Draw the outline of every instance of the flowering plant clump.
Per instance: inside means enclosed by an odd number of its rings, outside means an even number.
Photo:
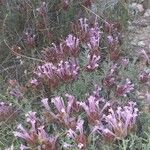
[[[125,138],[128,134],[130,132],[134,129],[134,127],[136,124],[136,119],[138,115],[138,109],[136,107],[136,103],[131,101],[131,102],[127,103],[129,104],[123,107],[118,106],[115,111],[113,108],[109,108],[109,114],[103,116],[105,121],[105,124],[101,123],[100,122],[99,126],[95,126],[95,128],[94,130],[101,134],[105,139],[109,141],[113,141],[117,139],[120,139],[118,140]]]
[[[52,47],[43,48],[45,49],[42,51],[43,57],[45,60],[45,61],[54,63],[58,63],[63,60],[67,59],[69,56],[72,57],[76,58],[78,56],[80,48],[79,47],[79,39],[74,36],[71,34],[69,34],[65,41],[60,43],[61,44],[58,44],[52,43]]]
[[[67,82],[71,80],[75,80],[77,77],[79,72],[79,68],[78,64],[74,61],[73,60],[71,61],[65,61],[67,62],[61,61],[56,67],[54,64],[50,63],[46,63],[41,66],[38,66],[37,71],[35,71],[36,76],[37,75],[37,79],[34,79],[35,80],[31,80],[32,84],[36,85],[37,81],[38,82],[37,80],[38,78],[39,82],[43,81],[41,82],[43,82],[49,86],[51,88],[57,87],[61,82]]]
[[[37,79],[31,80],[31,82],[30,83],[34,85],[38,85],[38,81],[46,83],[50,88],[55,88],[63,82],[66,82],[77,79],[79,73],[79,69],[82,70],[82,68],[80,69],[78,62],[80,50],[80,44],[84,44],[83,43],[81,35],[75,34],[76,36],[69,34],[65,40],[59,44],[55,45],[57,44],[52,43],[52,45],[54,46],[45,48],[42,52],[43,57],[46,62],[42,65],[38,66],[36,71],[35,72]],[[87,57],[88,61],[86,65],[87,66],[84,66],[83,70],[90,71],[94,71],[99,67],[99,63],[100,59],[101,58],[99,49],[101,34],[100,28],[96,19],[94,23],[91,27],[90,25],[86,23],[88,19],[84,18],[86,19],[80,18],[82,19],[79,19],[80,24],[75,26],[74,28],[78,28],[79,25],[79,29],[80,31],[87,35],[84,38],[85,42],[89,50]],[[65,60],[67,59],[68,61]]]
[[[68,128],[73,129],[76,127],[76,119],[73,115],[72,112],[80,111],[79,110],[79,103],[75,98],[74,96],[67,94],[66,95],[66,96],[68,100],[67,104],[66,106],[62,97],[56,97],[51,100],[51,104],[52,102],[56,108],[56,111],[54,112],[53,113],[48,103],[48,99],[47,98],[42,100],[42,102],[46,110],[45,113],[46,118],[48,121],[49,122],[57,122]]]
[[[43,125],[40,125],[39,119],[36,117],[36,113],[31,111],[27,114],[26,115],[27,119],[26,120],[30,125],[31,127],[29,131],[24,128],[23,127],[20,123],[17,128],[18,130],[19,131],[14,131],[14,135],[19,138],[23,139],[27,144],[27,147],[23,145],[21,145],[20,149],[24,147],[25,148],[34,149],[35,148],[39,148],[43,150],[48,150],[50,148],[52,150],[56,150],[57,148],[57,143],[56,145],[57,137],[49,136],[47,132],[45,130]]]
[[[78,101],[74,96],[69,94],[64,94],[67,100],[67,104],[63,98],[58,96],[53,98],[49,102],[48,98],[42,99],[42,103],[44,107],[44,116],[47,124],[53,124],[57,125],[65,130],[65,136],[74,141],[74,145],[70,145],[69,143],[64,143],[64,147],[68,149],[68,148],[72,148],[77,146],[80,149],[86,149],[89,143],[88,138],[89,134],[86,134],[86,130],[84,128],[84,120],[87,119],[78,114],[85,113],[88,120],[88,125],[90,130],[90,134],[100,133],[105,140],[110,142],[114,142],[116,140],[120,140],[126,137],[135,128],[136,124],[136,119],[138,115],[138,110],[135,102],[130,101],[126,106],[118,106],[114,109],[116,107],[99,95],[100,89],[97,85],[94,90],[88,97],[87,101],[83,102]],[[26,146],[32,148],[38,147],[44,150],[48,150],[45,148],[51,147],[51,149],[58,149],[56,142],[58,138],[57,136],[49,136],[44,125],[43,126],[44,122],[36,117],[36,112],[30,112],[26,115],[27,121],[31,127],[29,131],[21,126],[23,125],[18,125],[17,129],[14,133],[15,136],[20,138],[24,140],[27,144]]]
[[[87,103],[89,104],[86,104],[86,102],[81,102],[80,104],[81,106],[85,111],[87,115],[89,123],[93,125],[100,124],[98,123],[102,120],[104,111],[111,105],[108,103],[108,102],[104,104],[103,104],[104,102],[102,98],[98,99],[95,97],[91,95],[88,99]],[[102,105],[100,109],[100,102],[101,104],[102,102],[101,106]]]
[[[76,143],[78,148],[81,149],[86,149],[87,147],[87,143],[88,145],[87,141],[88,141],[86,134],[84,132],[84,126],[83,128],[84,121],[82,119],[78,118],[77,125],[76,124],[76,129],[75,130],[69,129],[67,135],[69,138],[73,139]],[[70,147],[72,147],[71,145]]]
[[[133,89],[134,91],[134,84],[132,84],[132,82],[128,79],[127,78],[125,84],[121,85],[118,85],[116,91],[116,95],[119,96],[127,96],[127,94],[131,92]]]
[[[113,23],[108,21],[105,21],[104,24],[104,30],[106,31],[107,35],[108,46],[109,52],[109,56],[112,61],[117,61],[120,57],[121,55],[120,46],[122,43],[122,38],[121,29],[121,25],[117,23]]]
[[[114,64],[110,67],[110,71],[109,69],[102,81],[103,85],[108,88],[113,88],[111,87],[116,86],[116,83],[117,79],[116,78],[118,70],[117,64]]]
[[[0,54],[0,74],[0,99],[0,124],[5,126],[0,128],[0,149],[12,150],[16,149],[25,150],[86,150],[105,149],[116,150],[135,149],[140,150],[149,147],[149,143],[148,139],[149,135],[147,123],[149,119],[150,105],[150,94],[149,87],[150,83],[149,60],[149,54],[145,48],[141,49],[139,53],[145,60],[139,58],[136,52],[131,51],[125,37],[127,31],[125,27],[124,22],[128,20],[126,17],[128,4],[127,1],[122,2],[115,0],[110,2],[107,0],[96,1],[92,0],[52,0],[26,1],[24,0],[11,2],[3,0],[0,10],[5,13],[0,18],[2,36],[0,36],[2,47],[2,62]],[[4,57],[5,51],[9,51]],[[9,81],[5,86],[5,80]],[[104,6],[107,7],[104,11]]]

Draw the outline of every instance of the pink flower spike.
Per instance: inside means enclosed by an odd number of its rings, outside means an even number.
[[[83,134],[84,131],[83,130],[84,119],[83,121],[79,116],[77,123],[76,130],[77,130],[81,133],[79,134]]]
[[[85,18],[80,18],[79,20],[81,28],[84,32],[87,32],[88,30],[89,25],[87,23],[87,19]]]
[[[30,150],[30,148],[26,146],[25,146],[22,144],[21,143],[20,150]]]
[[[36,112],[29,111],[26,115],[25,115],[27,119],[26,119],[28,123],[30,123],[33,131],[37,130],[36,129],[35,125],[37,120],[36,113]]]
[[[99,66],[98,61],[99,63],[100,57],[101,56],[94,55],[90,56],[92,55],[88,55],[88,60],[89,58],[88,62],[89,60],[87,67],[86,66],[87,70],[92,71],[98,68]]]
[[[65,113],[65,110],[66,108],[62,97],[56,96],[58,97],[52,98],[51,102],[54,103],[55,106],[60,113]]]
[[[33,85],[38,86],[39,85],[38,80],[34,78],[35,79],[33,79],[29,82]]]
[[[46,110],[50,110],[50,107],[48,103],[48,98],[43,98],[45,99],[42,99],[41,103],[42,101],[43,105],[46,109]]]
[[[71,34],[69,34],[68,37],[67,37],[65,42],[67,47],[69,47],[70,53],[70,54],[74,56],[75,55],[76,56],[78,54],[79,50],[79,39],[75,37]]]
[[[105,124],[102,123],[98,125],[100,126],[95,126],[94,131],[97,131],[102,134],[105,139],[109,141],[115,141],[116,139],[120,139],[118,140],[125,138],[131,131],[134,127],[136,123],[136,119],[138,115],[138,109],[136,107],[136,103],[131,101],[131,102],[127,103],[129,104],[123,107],[118,106],[116,110],[115,110],[111,108],[109,110],[109,114],[103,116],[105,121]]]
[[[18,131],[14,131],[13,133],[15,137],[18,137],[23,139],[27,141],[30,141],[31,139],[31,138],[28,132],[23,128],[21,124],[19,124],[17,128],[17,129],[21,131],[16,132]]]
[[[127,94],[134,90],[134,84],[132,84],[130,80],[127,78],[125,84],[121,85],[118,85],[116,91],[116,95],[118,96],[122,96],[126,97],[126,93]]]

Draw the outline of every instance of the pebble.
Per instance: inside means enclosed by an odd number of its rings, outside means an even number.
[[[138,44],[138,46],[142,47],[146,46],[145,45],[144,41],[139,41]]]
[[[148,10],[144,13],[144,17],[150,17],[150,9],[146,9]]]

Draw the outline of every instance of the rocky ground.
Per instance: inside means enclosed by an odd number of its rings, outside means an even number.
[[[138,15],[130,22],[129,29],[128,37],[129,39],[129,44],[131,48],[133,53],[140,58],[137,64],[139,71],[142,70],[148,70],[146,71],[150,72],[150,7],[146,9],[145,10],[142,4],[134,3],[134,5],[132,5],[132,7],[134,6],[134,10],[136,7],[136,11],[138,11]],[[138,94],[139,98],[143,99],[144,98],[143,93],[149,93],[150,93],[150,86],[148,85],[140,90],[137,94]],[[148,95],[150,94],[146,94]]]
[[[144,62],[148,65],[150,64],[150,8],[149,8],[145,10],[144,9],[142,5],[137,4],[137,9],[140,13],[137,17],[136,16],[132,22],[130,22],[129,31],[129,37],[130,43],[133,48],[137,54],[138,54],[142,57],[143,57]],[[143,12],[145,13],[142,13]]]

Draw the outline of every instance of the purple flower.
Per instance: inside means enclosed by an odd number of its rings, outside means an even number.
[[[63,81],[67,81],[76,79],[78,75],[79,71],[79,67],[77,63],[75,61],[71,60],[72,61],[67,62],[69,61],[63,62],[62,60],[58,65],[57,70],[57,74],[59,78]]]
[[[89,24],[88,26],[87,19],[85,18],[81,18],[80,17],[79,22],[82,32],[83,30],[86,34],[88,32]]]
[[[81,107],[84,109],[87,115],[89,123],[92,125],[100,124],[98,123],[101,121],[103,114],[104,110],[105,110],[111,105],[108,103],[104,104],[101,108],[100,106],[100,102],[101,103],[103,104],[103,100],[102,98],[102,102],[101,99],[95,99],[97,98],[91,95],[88,99],[87,101],[87,105],[86,102],[80,102]]]
[[[109,35],[110,36],[107,36],[108,43],[112,45],[112,44],[114,41],[114,40],[113,36]]]
[[[79,67],[77,63],[73,60],[69,60],[71,61],[61,61],[56,67],[54,64],[50,63],[46,63],[41,66],[38,66],[37,71],[36,69],[35,73],[40,80],[46,84],[51,88],[57,87],[59,84],[71,81],[71,80],[75,80],[78,76],[79,72]]]
[[[15,131],[13,132],[15,137],[18,137],[25,140],[27,143],[32,143],[33,141],[31,134],[29,133],[28,132],[26,129],[25,130],[21,124],[19,124],[17,128],[18,130],[19,131]]]
[[[149,52],[147,52],[143,49],[141,49],[139,53],[139,56],[145,59],[143,60],[149,64],[150,62],[150,57],[148,53]]]
[[[69,34],[65,41],[66,46],[68,47],[70,52],[69,53],[70,55],[76,57],[78,55],[79,51],[79,39],[74,36],[71,34]]]
[[[111,33],[114,26],[115,25],[107,21],[105,21],[104,24],[104,28],[106,32]]]
[[[127,67],[129,63],[129,59],[125,58],[124,57],[121,61],[121,64],[125,67]]]
[[[145,83],[150,82],[150,72],[144,71],[143,71],[139,74],[139,78],[142,83]]]
[[[48,98],[43,98],[45,99],[42,99],[41,103],[42,101],[43,105],[46,109],[46,110],[50,110],[50,107],[48,103]]]
[[[80,102],[78,102],[76,98],[74,97],[76,96],[71,95],[67,93],[66,92],[65,96],[67,99],[68,103],[67,107],[68,105],[67,109],[67,113],[71,114],[73,112],[79,112],[80,110]]]
[[[83,0],[83,4],[87,7],[90,7],[92,4],[93,0]]]
[[[65,115],[64,113],[67,113],[66,110],[65,104],[64,103],[63,98],[58,96],[58,97],[53,98],[52,101],[51,99],[52,104],[53,102],[58,112],[61,114],[61,113]]]
[[[65,47],[63,46],[66,46],[62,43],[56,45],[55,43],[52,43],[52,47],[43,48],[45,49],[42,51],[42,55],[45,60],[45,61],[53,63],[57,63],[60,62],[60,61],[65,59],[67,54],[66,55]]]
[[[16,120],[17,116],[19,111],[13,107],[11,103],[9,104],[5,102],[0,102],[0,123],[3,122],[7,123],[8,122],[12,121],[12,122]]]
[[[131,131],[134,127],[136,123],[136,119],[138,115],[138,109],[136,107],[136,103],[131,101],[126,106],[122,107],[118,106],[116,110],[115,110],[111,108],[109,110],[109,114],[103,116],[105,120],[105,123],[100,123],[99,126],[95,126],[94,132],[97,131],[101,134],[102,134],[105,139],[109,141],[113,141],[117,139],[120,139],[118,140],[125,138]]]
[[[90,38],[88,38],[89,28],[90,28],[88,22],[89,21],[85,18],[80,18],[77,23],[72,26],[73,33],[80,39],[80,41],[84,42],[88,42],[86,41]]]
[[[77,146],[79,149],[83,149],[87,148],[87,138],[85,134],[84,135],[84,131],[83,127],[84,121],[80,118],[78,118],[77,125],[76,124],[76,129],[75,130],[69,129],[68,132],[67,136],[72,139],[76,142]]]
[[[101,35],[100,26],[99,28],[97,20],[95,20],[94,27],[91,27],[88,32],[89,43],[88,41],[87,45],[91,52],[94,51],[99,51],[99,47]]]
[[[30,150],[30,147],[25,146],[22,144],[21,143],[20,150]]]
[[[99,63],[100,57],[101,56],[98,56],[94,54],[95,55],[88,55],[88,66],[87,64],[86,68],[88,71],[92,71],[98,68],[99,66],[98,61]]]
[[[88,97],[92,96],[95,97],[96,100],[100,100],[101,102],[105,102],[105,98],[104,100],[100,93],[102,89],[99,85],[95,84],[94,86],[94,90],[91,92],[92,93],[87,95]]]
[[[134,84],[132,84],[130,80],[127,78],[125,83],[122,85],[118,85],[116,91],[116,95],[119,96],[125,96],[125,98],[127,94],[134,90]]]
[[[17,99],[22,99],[23,96],[19,89],[15,88],[17,89],[14,89],[10,91],[10,95],[16,98]]]
[[[41,144],[42,142],[45,147],[45,149],[51,148],[49,149],[54,150],[56,149],[56,142],[58,138],[58,137],[49,136],[47,132],[45,131],[44,126],[40,126],[38,129],[38,139]]]
[[[36,36],[30,32],[26,32],[25,35],[25,39],[24,40],[28,47],[29,46],[31,48],[35,46],[35,40]]]
[[[117,70],[118,69],[117,64],[113,64],[110,68],[110,69],[107,73],[105,77],[103,79],[103,85],[109,88],[115,85],[116,84],[116,80]]]
[[[76,118],[72,116],[72,112],[76,112],[79,111],[79,104],[76,100],[74,96],[67,94],[65,95],[68,101],[67,100],[67,104],[65,104],[63,98],[58,96],[53,98],[52,97],[51,103],[53,103],[55,107],[55,111],[53,112],[52,112],[50,107],[48,103],[48,99],[43,99],[42,102],[44,106],[46,109],[46,117],[50,118],[50,121],[48,118],[48,121],[52,122],[51,121],[55,122],[55,121],[60,123],[64,126],[68,128],[74,129],[76,125]]]
[[[34,78],[30,81],[31,85],[33,85],[38,86],[39,84],[38,80]]]
[[[64,10],[68,9],[69,5],[69,0],[61,0],[61,3]]]
[[[37,147],[42,148],[44,147],[46,149],[50,148],[52,150],[57,150],[56,142],[57,138],[58,137],[49,136],[47,132],[45,131],[44,126],[39,125],[36,123],[39,123],[39,119],[36,116],[36,112],[32,112],[30,111],[26,116],[28,124],[29,122],[31,126],[31,128],[29,129],[25,129],[21,124],[17,126],[17,131],[13,132],[15,136],[22,139],[26,142],[27,146],[27,147],[23,145],[21,145],[20,149],[25,150],[25,149],[29,149],[36,146]]]
[[[26,120],[31,126],[31,130],[36,131],[36,123],[38,120],[36,116],[36,112],[29,111],[25,116],[26,116]]]
[[[40,7],[36,9],[40,16],[42,16],[42,17],[46,15],[47,13],[47,7],[46,2],[41,2],[41,3]]]

